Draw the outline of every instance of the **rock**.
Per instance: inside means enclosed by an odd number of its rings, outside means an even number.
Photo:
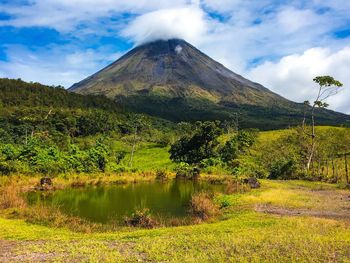
[[[40,185],[43,186],[52,186],[52,182],[51,178],[47,177],[44,177],[40,179]]]
[[[258,188],[260,187],[260,183],[259,182],[256,178],[252,177],[248,178],[245,178],[243,181],[244,184],[248,184],[252,189]]]
[[[49,191],[54,190],[53,184],[51,178],[47,177],[44,177],[40,179],[40,183],[37,184],[34,188],[34,190],[39,191]]]

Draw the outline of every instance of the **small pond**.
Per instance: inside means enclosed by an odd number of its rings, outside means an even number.
[[[38,192],[31,193],[27,196],[29,204],[42,204],[57,207],[64,213],[86,219],[93,222],[106,223],[113,221],[121,222],[125,216],[130,216],[136,209],[148,208],[154,216],[158,216],[165,219],[170,218],[184,218],[188,216],[188,207],[192,194],[202,191],[211,192],[224,192],[225,185],[215,185],[207,182],[178,180],[172,180],[164,182],[156,181],[152,182],[120,185],[103,186],[79,188],[70,188],[56,191],[50,194]]]

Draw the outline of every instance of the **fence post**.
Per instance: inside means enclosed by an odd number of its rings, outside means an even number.
[[[347,155],[349,154],[345,153],[347,154],[344,154],[345,166],[345,176],[346,184],[349,185],[349,181],[348,168],[348,164]]]

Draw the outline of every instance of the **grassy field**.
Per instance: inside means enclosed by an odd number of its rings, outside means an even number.
[[[216,202],[228,205],[219,217],[203,223],[176,227],[162,227],[148,230],[135,228],[119,227],[114,229],[97,226],[91,226],[81,221],[72,220],[60,214],[52,215],[46,210],[38,210],[36,215],[31,214],[24,216],[20,213],[24,202],[17,198],[18,190],[33,186],[39,182],[40,175],[31,177],[17,176],[0,178],[0,207],[2,202],[1,191],[8,184],[13,185],[7,190],[11,193],[9,207],[14,206],[19,208],[3,210],[0,214],[0,262],[35,262],[40,261],[63,262],[245,262],[350,262],[350,190],[338,189],[337,185],[317,182],[297,181],[281,181],[261,180],[262,188],[245,193],[228,195],[220,194],[215,197]],[[154,180],[158,169],[172,170],[174,165],[169,158],[168,147],[162,147],[154,143],[141,142],[137,144],[132,167],[129,166],[131,147],[130,140],[114,140],[111,146],[114,152],[123,151],[127,153],[119,167],[129,167],[124,173],[78,174],[67,174],[59,175],[54,178],[54,185],[59,188],[74,186],[128,183]],[[260,132],[257,145],[263,144],[283,136],[288,130]],[[231,173],[219,167],[210,175],[203,175],[203,180],[218,181]],[[318,129],[327,129],[330,127],[318,127]],[[220,139],[227,140],[224,134]],[[340,168],[342,160],[338,162]]]
[[[40,261],[57,261],[72,262],[76,261],[133,262],[141,261],[150,262],[334,262],[350,262],[350,191],[337,189],[334,185],[322,183],[313,183],[301,181],[273,181],[263,180],[261,188],[244,194],[222,195],[216,198],[226,200],[229,204],[221,218],[212,222],[197,225],[146,230],[138,229],[123,229],[117,232],[89,233],[78,233],[62,228],[51,228],[39,225],[29,224],[22,220],[0,218],[0,262],[21,261],[25,262]]]
[[[170,146],[164,147],[151,142],[143,142],[137,141],[132,162],[132,165],[130,165],[130,160],[132,148],[132,136],[128,140],[119,138],[111,141],[109,146],[113,152],[125,152],[126,154],[119,164],[120,167],[125,167],[136,170],[141,171],[147,171],[159,169],[166,169],[170,170],[174,167],[174,163],[170,160],[169,147]],[[91,146],[95,141],[97,137],[92,137],[87,141],[91,141]],[[82,142],[78,141],[82,147],[84,145],[84,139]],[[114,162],[113,158],[110,160]]]
[[[155,143],[145,142],[137,142],[135,150],[132,165],[132,169],[140,171],[148,171],[162,169],[172,170],[176,165],[170,160],[169,146],[165,147],[160,146]],[[259,132],[258,139],[256,143],[256,148],[262,149],[265,143],[270,142],[288,134],[294,132],[288,129],[282,129],[284,130],[263,131]],[[126,155],[119,165],[122,167],[130,167],[130,154],[132,146],[131,143],[125,140],[116,140],[112,142],[111,148],[114,152],[121,151],[125,151]],[[346,128],[327,126],[319,126],[315,128],[317,132],[324,132],[330,130],[341,130]],[[334,160],[337,167],[337,173],[342,174],[344,173],[343,161],[341,158]],[[219,137],[219,142],[224,142],[231,138],[233,134],[225,134]],[[212,168],[214,174],[224,174],[229,172],[216,167],[218,169]],[[329,163],[329,174],[331,169],[331,163]]]

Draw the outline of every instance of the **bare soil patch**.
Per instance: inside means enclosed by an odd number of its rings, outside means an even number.
[[[313,203],[313,207],[289,208],[290,207],[277,206],[270,204],[255,204],[255,211],[272,214],[283,216],[310,216],[340,220],[344,220],[350,222],[350,191],[344,190],[314,190],[303,188],[299,188],[298,191],[302,190],[302,193],[308,196],[312,199]]]
[[[14,241],[0,240],[0,262],[11,262],[7,260],[9,256],[13,250],[14,249],[15,249],[17,245],[15,244],[18,243]]]
[[[67,262],[71,263],[78,262],[89,262],[89,254],[71,254],[70,250],[75,246],[79,246],[81,245],[78,241],[73,240],[61,245],[57,251],[48,251],[42,252],[28,251],[27,247],[32,245],[36,246],[45,247],[50,241],[45,241],[41,240],[35,241],[14,241],[0,240],[0,263],[19,262]],[[135,248],[135,244],[131,242],[107,241],[101,241],[111,250],[118,251],[124,258],[128,258],[132,262],[153,262],[148,259],[148,254],[140,252]],[[105,261],[103,253],[99,261],[103,262]]]

